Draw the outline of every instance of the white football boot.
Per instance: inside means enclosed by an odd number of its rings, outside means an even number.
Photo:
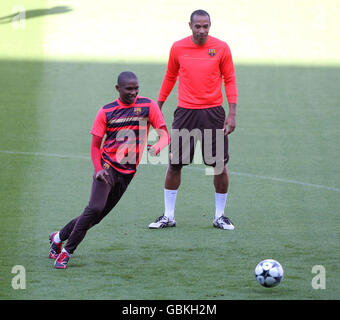
[[[219,228],[225,230],[234,230],[235,228],[233,224],[232,223],[229,218],[223,215],[217,219],[214,219],[213,224],[214,227]]]
[[[159,229],[169,227],[174,227],[176,226],[176,222],[175,219],[171,220],[169,220],[169,218],[164,215],[162,215],[153,222],[154,223],[149,224],[149,228],[152,229]]]

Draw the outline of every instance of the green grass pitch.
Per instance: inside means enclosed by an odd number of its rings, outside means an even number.
[[[339,85],[340,69],[336,66],[242,63],[235,64],[239,93],[236,131],[230,137],[230,186],[227,213],[237,228],[231,232],[212,228],[214,209],[214,195],[212,176],[205,175],[204,166],[197,164],[185,168],[176,206],[177,228],[150,231],[146,226],[163,212],[163,188],[166,165],[142,164],[125,195],[113,211],[98,225],[91,229],[71,259],[67,270],[55,270],[48,256],[48,235],[82,212],[88,201],[93,170],[90,158],[90,129],[98,108],[115,99],[114,82],[118,73],[125,70],[133,70],[140,79],[140,95],[156,98],[166,67],[166,62],[158,63],[143,61],[81,61],[45,59],[40,47],[33,42],[30,53],[37,59],[16,58],[12,46],[0,58],[0,217],[0,300],[55,299],[135,299],[158,300],[168,299],[221,300],[231,299],[280,300],[308,299],[329,300],[340,298],[340,268],[339,264],[340,238],[340,176]],[[255,281],[254,270],[257,263],[266,258],[278,259],[285,271],[285,278],[279,286],[272,289],[263,288]],[[11,271],[14,265],[23,265],[26,271],[26,289],[14,289],[11,284],[14,275]],[[320,264],[326,269],[326,289],[314,289],[312,267]],[[163,108],[166,121],[170,127],[178,95],[174,90]],[[42,39],[38,18],[26,22],[32,24],[31,40]],[[9,24],[0,24],[0,32],[8,31]],[[8,4],[5,12],[12,13]]]

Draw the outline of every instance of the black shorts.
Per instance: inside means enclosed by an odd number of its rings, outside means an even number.
[[[225,133],[224,126],[226,114],[224,109],[221,105],[216,107],[201,109],[190,109],[178,107],[174,113],[174,120],[172,125],[169,160],[171,165],[177,165],[181,166],[193,163],[196,144],[200,140],[203,161],[205,165],[216,167],[218,164],[223,166],[229,161],[228,146],[228,137]]]

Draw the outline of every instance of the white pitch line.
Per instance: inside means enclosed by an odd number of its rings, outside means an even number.
[[[88,156],[75,155],[59,154],[51,153],[33,152],[26,152],[14,151],[0,150],[0,153],[9,154],[21,155],[36,156],[50,157],[63,158],[79,159],[90,160],[90,157]]]
[[[246,173],[234,172],[229,172],[232,174],[242,176],[251,177],[265,180],[269,180],[281,182],[294,184],[311,187],[333,191],[340,192],[340,188],[331,187],[323,185],[315,184],[308,183],[295,180],[288,179],[282,178],[271,177],[258,175]]]
[[[300,181],[282,178],[252,174],[239,172],[230,171],[229,174],[235,175],[266,180],[274,181],[293,184],[316,188],[323,189],[331,191],[340,192],[340,188],[331,187],[323,185],[308,183]],[[60,158],[79,159],[88,160],[92,159],[88,156],[77,155],[63,154],[50,153],[34,152],[24,152],[16,151],[0,150],[0,153],[7,154],[19,155],[36,156],[49,157]],[[192,170],[196,170],[203,171],[206,169],[189,166],[185,168],[187,168]],[[164,166],[163,164],[160,165]],[[151,164],[154,165],[156,164]]]

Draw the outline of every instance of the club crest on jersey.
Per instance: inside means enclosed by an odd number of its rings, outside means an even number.
[[[216,55],[216,49],[208,49],[208,52],[209,56],[213,57],[214,56]]]
[[[134,110],[134,114],[136,115],[140,115],[142,112],[142,108],[140,107],[135,107]]]

